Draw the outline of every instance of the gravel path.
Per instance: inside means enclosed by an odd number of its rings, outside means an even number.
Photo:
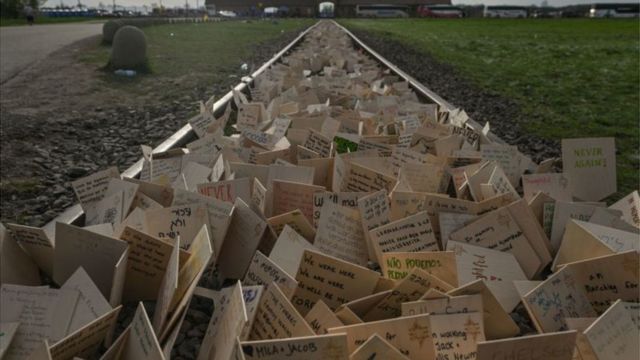
[[[55,51],[84,38],[100,34],[102,30],[102,23],[91,23],[62,24],[0,27],[0,84],[4,83],[17,75],[26,68],[42,60]]]

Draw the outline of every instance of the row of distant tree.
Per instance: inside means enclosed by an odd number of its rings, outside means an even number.
[[[0,16],[5,17],[14,18],[22,15],[24,11],[25,7],[29,6],[33,9],[37,9],[47,1],[45,0],[0,0]]]

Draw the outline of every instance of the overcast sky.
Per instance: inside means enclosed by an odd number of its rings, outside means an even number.
[[[507,4],[514,5],[540,5],[542,0],[452,0],[454,4],[474,4],[497,5]],[[546,0],[550,6],[562,6],[576,4],[589,4],[595,2],[630,2],[626,0]],[[116,4],[128,6],[141,6],[145,5],[149,6],[153,3],[160,3],[160,0],[116,0]],[[83,0],[79,0],[85,5],[92,7],[97,7],[100,1],[106,5],[111,6],[113,0]],[[58,5],[62,2],[69,6],[77,4],[77,0],[49,0],[45,6],[52,7]],[[185,0],[162,0],[162,4],[167,7],[172,7],[177,6],[184,7]],[[190,7],[196,6],[196,0],[187,0]],[[199,4],[202,6],[205,0],[198,0]],[[385,3],[385,0],[380,0],[380,3]],[[256,0],[256,3],[260,1]]]

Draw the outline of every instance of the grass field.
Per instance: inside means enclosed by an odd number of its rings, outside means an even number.
[[[441,61],[450,63],[478,85],[515,100],[529,120],[523,125],[525,129],[542,136],[558,139],[572,137],[616,137],[617,150],[619,197],[639,187],[639,177],[640,51],[639,24],[637,20],[594,20],[586,19],[530,20],[480,19],[450,20],[403,19],[399,20],[345,20],[341,22],[350,28],[377,32],[431,54]]]
[[[105,21],[104,19],[83,17],[54,17],[36,16],[35,21],[35,25],[44,24],[68,23],[75,22],[98,21]],[[26,20],[24,17],[16,18],[8,18],[0,17],[0,27],[5,26],[24,26],[28,25]]]
[[[199,74],[207,80],[214,80],[217,72],[220,68],[237,65],[240,72],[240,61],[250,54],[256,44],[273,39],[286,32],[302,30],[314,22],[310,19],[298,19],[294,20],[281,20],[276,24],[266,21],[256,21],[247,23],[234,21],[211,23],[162,25],[142,28],[147,38],[149,65],[151,72],[150,76],[163,76],[176,77],[188,74]],[[83,54],[81,59],[88,62],[103,65],[107,64],[111,47],[103,44]]]

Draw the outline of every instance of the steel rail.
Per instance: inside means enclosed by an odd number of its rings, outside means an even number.
[[[242,78],[240,82],[232,89],[245,93],[249,91],[249,86],[254,82],[254,78],[256,78],[270,67],[280,61],[287,53],[300,44],[304,37],[313,29],[321,23],[317,22],[300,33],[297,37],[250,75]],[[186,145],[189,142],[197,138],[189,122],[190,118],[185,125],[153,149],[153,153],[160,153],[168,150]],[[75,204],[67,209],[43,226],[43,229],[49,238],[55,238],[55,227],[57,222],[61,222],[69,224],[79,224],[83,219],[84,214],[80,204]],[[213,104],[213,113],[216,117],[221,116],[225,109],[233,101],[233,91],[230,91]],[[134,178],[139,176],[143,166],[143,159],[141,158],[122,173],[120,177]]]
[[[350,37],[356,47],[362,49],[372,58],[401,78],[424,100],[437,104],[448,111],[456,108],[448,102],[368,46],[347,29],[333,20],[330,20]],[[247,93],[255,78],[277,63],[300,43],[309,32],[325,20],[320,20],[300,33],[296,38],[250,75],[242,78],[240,83],[235,86],[234,90]],[[196,135],[188,121],[185,125],[153,149],[153,153],[160,153],[175,148],[184,146],[189,142],[196,139]],[[60,222],[71,224],[79,224],[84,216],[81,205],[77,204],[68,208],[62,213],[45,225],[43,229],[50,238],[55,238],[55,223]],[[227,106],[232,103],[233,91],[230,91],[213,104],[213,113],[216,117],[221,116]],[[124,178],[134,178],[139,176],[143,165],[142,157],[120,175]],[[476,131],[481,131],[482,127],[475,121],[469,120],[468,124]],[[490,132],[487,136],[493,141],[504,143],[504,141]]]
[[[422,98],[437,104],[448,111],[454,110],[456,107],[428,88],[423,84],[385,58],[366,44],[343,26],[334,20],[330,20],[349,36],[357,47],[363,50],[372,58],[390,70],[399,77],[408,83],[411,88]],[[468,119],[467,125],[477,132],[481,132],[483,127],[478,123],[472,119]],[[486,136],[492,141],[503,144],[504,140],[490,132]]]

